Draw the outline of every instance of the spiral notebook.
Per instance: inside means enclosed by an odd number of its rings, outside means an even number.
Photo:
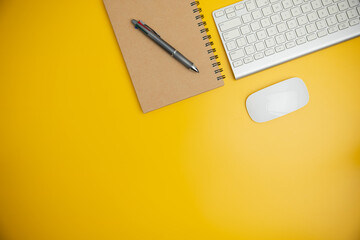
[[[219,87],[224,85],[223,80],[222,70],[212,47],[207,34],[208,29],[205,28],[197,1],[181,0],[104,0],[105,5],[129,73],[143,112],[145,113],[196,95]],[[178,50],[198,67],[200,73],[195,73],[187,69],[133,26],[131,22],[132,19],[141,20],[150,26],[166,41]]]

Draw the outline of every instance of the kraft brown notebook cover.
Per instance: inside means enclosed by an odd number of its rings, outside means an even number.
[[[148,112],[218,87],[223,86],[223,77],[218,66],[201,19],[198,10],[197,2],[186,0],[103,0],[123,56],[143,112]],[[165,40],[195,64],[201,73],[196,73],[187,69],[157,45],[140,31],[131,23],[131,19],[142,20],[151,27]]]

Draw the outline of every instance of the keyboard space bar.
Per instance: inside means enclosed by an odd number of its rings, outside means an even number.
[[[230,29],[235,27],[240,26],[241,23],[240,18],[236,18],[222,23],[220,24],[219,25],[219,26],[221,30],[222,31],[226,31]]]

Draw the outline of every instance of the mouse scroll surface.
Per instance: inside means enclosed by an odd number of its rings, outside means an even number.
[[[283,116],[287,114],[295,111],[303,107],[307,104],[309,100],[309,96],[307,88],[304,82],[299,78],[291,78],[268,87],[254,93],[247,98],[246,102],[246,106],[249,114],[253,121],[258,122],[265,122]]]

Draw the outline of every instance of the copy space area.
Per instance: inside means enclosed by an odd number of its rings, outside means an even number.
[[[206,240],[360,240],[360,37],[235,81],[211,15],[212,11],[236,2],[228,0],[202,0],[201,5],[226,76],[225,86],[146,114],[142,112],[103,4],[101,0],[24,1],[18,0],[1,0],[0,6],[0,240],[151,240]],[[298,111],[264,124],[254,123],[246,113],[245,97],[263,88],[293,77],[299,77],[306,83],[310,96],[309,104]]]

